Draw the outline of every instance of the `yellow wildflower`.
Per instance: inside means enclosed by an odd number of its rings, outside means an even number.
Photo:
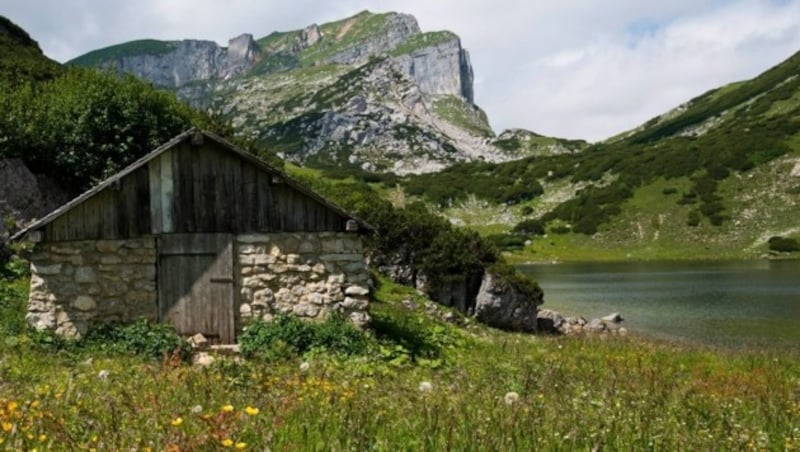
[[[229,438],[227,438],[223,440],[221,444],[225,447],[230,447],[234,444],[232,439]]]
[[[38,400],[34,400],[34,401],[30,403],[30,408],[34,409],[38,407],[40,402]]]
[[[243,442],[239,442],[235,444],[235,449],[242,450],[246,448],[247,444]]]
[[[13,428],[13,424],[9,422],[3,422],[2,424],[2,428],[4,432],[10,432]]]
[[[224,412],[231,412],[235,409],[234,408],[232,405],[228,404],[226,405],[225,405],[220,409]]]
[[[244,410],[246,414],[250,416],[254,416],[258,414],[259,413],[259,409],[254,407],[248,406]]]
[[[43,434],[42,433],[39,437],[39,441],[42,442],[46,441],[47,437],[47,435]]]
[[[13,413],[17,408],[18,407],[18,403],[14,401],[10,401],[12,402],[8,402],[7,406],[7,410],[9,413]]]
[[[180,426],[183,422],[182,418],[181,417],[177,417],[171,421],[171,425],[175,427]]]

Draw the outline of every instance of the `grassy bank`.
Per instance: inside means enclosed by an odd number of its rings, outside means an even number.
[[[220,360],[209,367],[194,367],[175,359],[150,360],[117,352],[106,346],[52,345],[27,333],[5,334],[0,349],[0,447],[12,449],[67,450],[223,450],[227,448],[286,450],[594,450],[687,450],[792,449],[800,446],[800,363],[798,351],[756,351],[726,352],[647,341],[629,337],[583,338],[552,338],[503,333],[477,326],[455,327],[425,314],[424,300],[406,289],[382,281],[373,307],[375,343],[362,353],[345,357],[316,350],[297,356],[242,361]],[[24,302],[24,285],[4,286],[5,308]],[[411,298],[416,308],[401,303]]]

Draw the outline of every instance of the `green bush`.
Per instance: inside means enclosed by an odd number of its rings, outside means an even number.
[[[26,331],[25,312],[26,312],[27,294],[28,283],[26,279],[8,280],[0,276],[0,335],[5,336],[12,336],[20,334]]]
[[[495,248],[505,251],[521,250],[525,247],[526,237],[515,234],[494,234],[485,237],[485,239],[491,243]]]
[[[542,221],[538,219],[528,219],[530,220],[525,220],[519,223],[513,228],[513,232],[520,234],[536,235],[540,236],[545,234],[545,229],[544,225]]]
[[[249,323],[238,339],[242,354],[247,357],[256,357],[268,360],[293,356],[302,354],[316,348],[323,349],[327,351],[349,355],[367,353],[371,343],[368,336],[337,314],[330,314],[324,322],[318,323],[302,320],[292,314],[280,314],[271,323],[260,320]]]
[[[107,177],[191,126],[210,127],[212,121],[176,99],[174,94],[157,90],[147,83],[130,76],[119,77],[113,74],[75,68],[71,68],[62,75],[52,80],[11,90],[0,98],[0,128],[3,132],[4,143],[0,153],[0,158],[17,157],[23,159],[32,171],[48,174],[64,186],[78,192]]]
[[[112,324],[103,324],[91,329],[84,339],[78,342],[78,345],[88,348],[96,347],[107,351],[131,353],[150,358],[159,359],[167,355],[178,354],[184,361],[190,356],[191,348],[186,340],[177,335],[173,327],[169,324],[155,323],[143,319],[135,323],[123,326]]]
[[[773,236],[768,241],[769,249],[773,251],[782,252],[791,252],[800,251],[800,243],[796,239],[777,236]]]
[[[687,220],[687,225],[693,227],[697,227],[700,223],[700,215],[698,211],[697,210],[693,210],[688,213]]]

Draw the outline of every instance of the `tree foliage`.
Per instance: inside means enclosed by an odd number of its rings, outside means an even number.
[[[795,239],[786,237],[774,236],[768,240],[769,249],[773,251],[782,252],[791,252],[800,251],[800,242]]]
[[[157,90],[148,84],[129,76],[119,77],[113,74],[75,68],[71,68],[60,77],[38,84],[29,83],[10,92],[0,100],[0,141],[3,145],[0,158],[17,157],[23,159],[33,171],[48,174],[73,191],[83,190],[117,171],[191,126],[212,126],[210,120],[179,101],[172,94]]]

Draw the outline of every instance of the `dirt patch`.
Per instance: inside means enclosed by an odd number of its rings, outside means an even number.
[[[336,37],[336,39],[341,39],[352,27],[356,21],[357,20],[353,18],[346,21],[339,32]]]

